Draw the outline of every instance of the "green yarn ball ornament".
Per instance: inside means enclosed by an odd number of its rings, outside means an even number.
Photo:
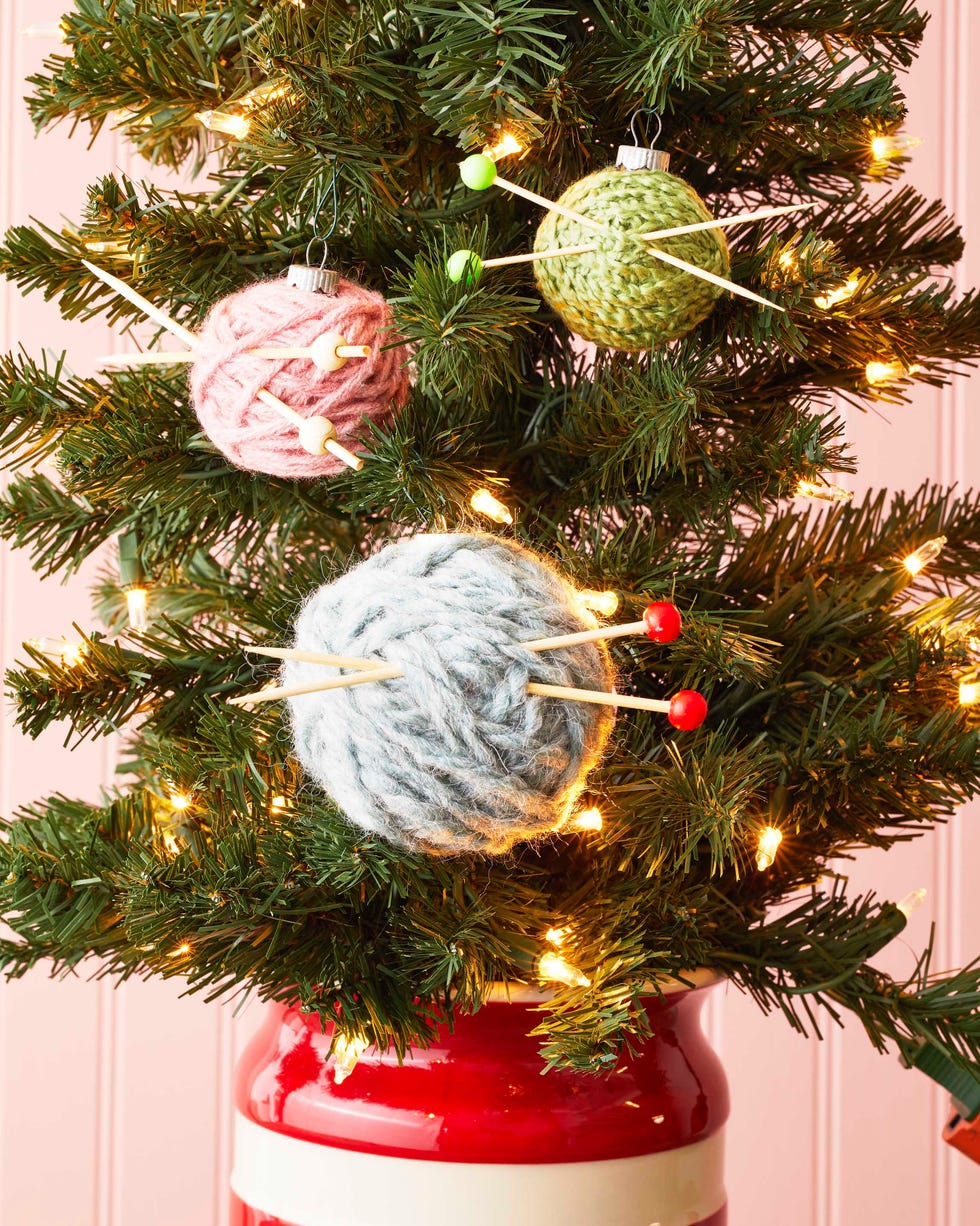
[[[607,236],[553,211],[547,214],[536,233],[535,252],[594,243],[598,250],[562,258],[536,260],[535,275],[540,293],[574,333],[601,346],[632,353],[660,346],[685,335],[710,313],[722,288],[653,257],[635,235],[713,219],[701,198],[683,180],[663,170],[606,168],[575,182],[557,202],[618,232]],[[723,230],[708,229],[653,242],[654,247],[727,279],[731,265]]]

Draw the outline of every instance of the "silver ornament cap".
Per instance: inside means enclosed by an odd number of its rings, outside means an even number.
[[[291,264],[287,272],[287,285],[310,292],[332,295],[337,292],[340,278],[340,274],[334,270],[322,267],[305,264]]]
[[[616,163],[618,167],[628,170],[647,169],[669,171],[670,154],[664,150],[633,145],[620,145],[618,149]]]

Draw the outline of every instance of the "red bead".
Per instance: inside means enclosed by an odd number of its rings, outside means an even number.
[[[648,637],[652,640],[659,643],[667,643],[676,640],[681,634],[681,616],[679,610],[672,602],[652,602],[646,607],[643,617]]]
[[[675,727],[681,730],[692,730],[698,728],[704,721],[708,712],[708,706],[704,697],[698,692],[691,690],[681,690],[671,698],[668,716],[669,722]]]

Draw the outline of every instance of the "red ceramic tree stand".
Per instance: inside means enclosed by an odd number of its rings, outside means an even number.
[[[540,1019],[534,994],[516,991],[510,1002],[493,1000],[475,1015],[463,1017],[428,1050],[413,1050],[401,1067],[395,1057],[369,1049],[343,1084],[335,1085],[328,1036],[313,1018],[282,1006],[272,1006],[264,1026],[243,1055],[237,1072],[233,1226],[432,1226],[434,1221],[473,1226],[723,1226],[726,1220],[722,1149],[729,1100],[724,1072],[698,1024],[707,985],[646,1000],[654,1034],[637,1057],[622,1059],[614,1072],[600,1077],[554,1070],[543,1076],[537,1040],[527,1035]]]

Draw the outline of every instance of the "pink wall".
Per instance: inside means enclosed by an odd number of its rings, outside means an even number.
[[[229,1081],[232,1062],[258,1011],[236,1020],[230,1010],[179,999],[174,985],[131,984],[119,990],[78,979],[53,983],[40,974],[0,989],[0,1224],[21,1226],[221,1226],[229,1155]],[[730,1071],[734,1102],[728,1157],[733,1226],[971,1226],[978,1220],[980,1169],[939,1142],[946,1101],[926,1080],[873,1053],[857,1029],[829,1030],[824,1044],[802,1041],[778,1018],[765,1019],[733,989],[711,1006],[708,1025]],[[980,84],[969,68],[980,52],[980,18],[968,0],[928,0],[933,19],[922,56],[910,79],[910,132],[924,138],[908,176],[924,191],[944,196],[974,241],[959,272],[962,286],[980,283],[980,184],[966,124],[980,106]],[[24,39],[17,31],[29,23],[58,18],[60,0],[4,0],[0,7],[0,225],[35,215],[51,223],[79,214],[84,186],[111,165],[142,173],[125,149],[106,137],[92,151],[60,130],[35,144],[20,101],[23,81],[53,44]],[[865,855],[851,872],[855,887],[898,898],[920,884],[930,889],[930,901],[887,955],[895,969],[908,970],[933,918],[939,924],[938,965],[952,965],[980,951],[980,906],[972,875],[980,871],[980,828],[974,811],[934,836],[890,853]],[[943,393],[922,391],[914,409],[888,409],[882,416],[852,414],[852,435],[863,459],[855,487],[917,485],[923,477],[970,484],[980,425],[966,413],[971,386],[962,382]],[[0,812],[54,788],[91,797],[112,775],[112,747],[104,742],[67,755],[57,729],[35,744],[23,740],[6,719],[0,731]],[[0,668],[9,665],[24,637],[63,633],[74,619],[88,622],[84,584],[39,583],[22,556],[0,551]],[[78,369],[114,342],[101,326],[64,325],[54,308],[0,283],[0,346],[69,348]]]

